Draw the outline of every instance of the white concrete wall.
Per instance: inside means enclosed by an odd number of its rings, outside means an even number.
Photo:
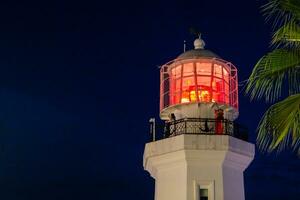
[[[234,199],[241,199],[241,200],[245,199],[244,194],[244,184],[243,173],[242,171],[229,166],[225,166],[227,165],[223,166],[223,182],[224,194],[224,198],[225,200]]]
[[[156,180],[155,181],[155,200],[165,199],[169,199],[170,197],[170,193],[171,193],[173,197],[172,199],[177,200],[185,199],[186,189],[187,185],[185,184],[186,182],[186,165],[183,163],[179,163],[177,164],[171,165],[167,167],[166,166],[162,168],[158,171]]]
[[[144,155],[144,168],[156,179],[155,194],[155,200],[198,200],[199,196],[197,192],[199,186],[203,186],[209,188],[210,194],[209,200],[244,200],[244,187],[243,172],[253,159],[254,155],[254,145],[232,137],[223,135],[182,135],[169,138],[146,144]]]

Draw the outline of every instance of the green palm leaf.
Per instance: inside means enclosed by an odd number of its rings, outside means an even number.
[[[246,92],[250,95],[251,99],[265,98],[266,101],[274,101],[281,97],[282,93],[282,88],[288,88],[289,96],[285,99],[272,105],[263,116],[258,127],[258,132],[257,143],[259,148],[264,151],[283,150],[287,145],[297,149],[300,155],[300,93],[300,83],[299,85],[300,74],[300,0],[269,0],[269,2],[263,6],[262,10],[267,20],[273,20],[273,26],[277,29],[273,35],[272,43],[276,49],[262,57],[255,66],[248,80],[246,88]]]
[[[275,149],[279,150],[279,151],[290,145],[295,149],[299,149],[300,127],[300,94],[295,94],[297,95],[292,95],[281,101],[271,106],[264,115],[260,123],[259,128],[257,142],[259,148],[264,151],[271,151]]]
[[[266,20],[270,20],[273,19],[274,26],[285,24],[290,21],[293,21],[300,20],[300,1],[298,0],[269,0],[269,2],[262,7],[262,11],[266,17]]]
[[[300,76],[300,67],[299,69],[300,61],[300,51],[291,50],[283,49],[276,49],[261,58],[255,66],[248,80],[246,88],[246,93],[250,94],[250,99],[259,99],[264,97],[267,102],[271,102],[277,99],[281,96],[283,83],[286,81],[289,90],[289,94],[294,94],[300,91],[300,86],[299,82]]]
[[[298,0],[278,0],[280,8],[281,9],[286,12],[290,13],[292,16],[298,18],[296,19],[300,19],[300,1]]]
[[[272,43],[273,45],[277,45],[277,47],[281,45],[282,45],[285,47],[294,47],[299,48],[300,44],[300,26],[293,21],[292,21],[288,23],[287,23],[281,27],[273,34],[273,38]]]

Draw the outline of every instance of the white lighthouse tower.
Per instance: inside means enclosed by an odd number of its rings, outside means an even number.
[[[211,51],[204,49],[205,42],[199,38],[194,41],[195,49],[184,52],[175,59],[162,66],[160,73],[161,78],[160,93],[160,118],[165,121],[164,139],[147,143],[145,147],[143,165],[155,180],[155,200],[244,200],[244,182],[243,173],[253,159],[255,152],[254,145],[248,142],[243,130],[233,122],[238,116],[238,91],[237,68],[232,64],[222,59]]]

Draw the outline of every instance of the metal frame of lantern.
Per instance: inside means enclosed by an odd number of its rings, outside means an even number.
[[[232,114],[230,118],[233,121],[238,115],[238,80],[236,67],[231,63],[218,58],[204,58],[176,59],[167,63],[160,68],[160,79],[161,83],[160,88],[160,114],[161,118],[167,120],[170,113],[179,105],[191,104],[195,103],[210,104],[217,104]],[[222,83],[221,88],[217,88],[212,84],[216,84],[215,79]],[[201,84],[201,78],[203,79],[210,80],[205,84]],[[194,83],[186,84],[183,83],[184,79],[189,80]],[[219,74],[215,73],[217,67],[221,69]],[[208,71],[203,70],[204,63]],[[188,65],[191,70],[184,70]],[[174,70],[178,70],[178,74],[174,74]],[[224,73],[227,73],[226,76],[224,79]]]

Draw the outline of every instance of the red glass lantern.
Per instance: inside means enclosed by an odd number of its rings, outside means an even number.
[[[161,77],[160,100],[160,115],[162,119],[167,119],[171,112],[176,114],[176,110],[184,111],[186,108],[185,117],[209,117],[214,115],[214,110],[220,108],[224,110],[225,114],[225,118],[234,119],[238,116],[238,85],[237,70],[235,66],[228,62],[220,58],[216,54],[202,48],[196,48],[196,49],[188,51],[182,54],[176,59],[162,66],[160,71]],[[202,105],[208,108],[197,111],[197,109]],[[209,111],[209,106],[211,107],[211,111]]]

